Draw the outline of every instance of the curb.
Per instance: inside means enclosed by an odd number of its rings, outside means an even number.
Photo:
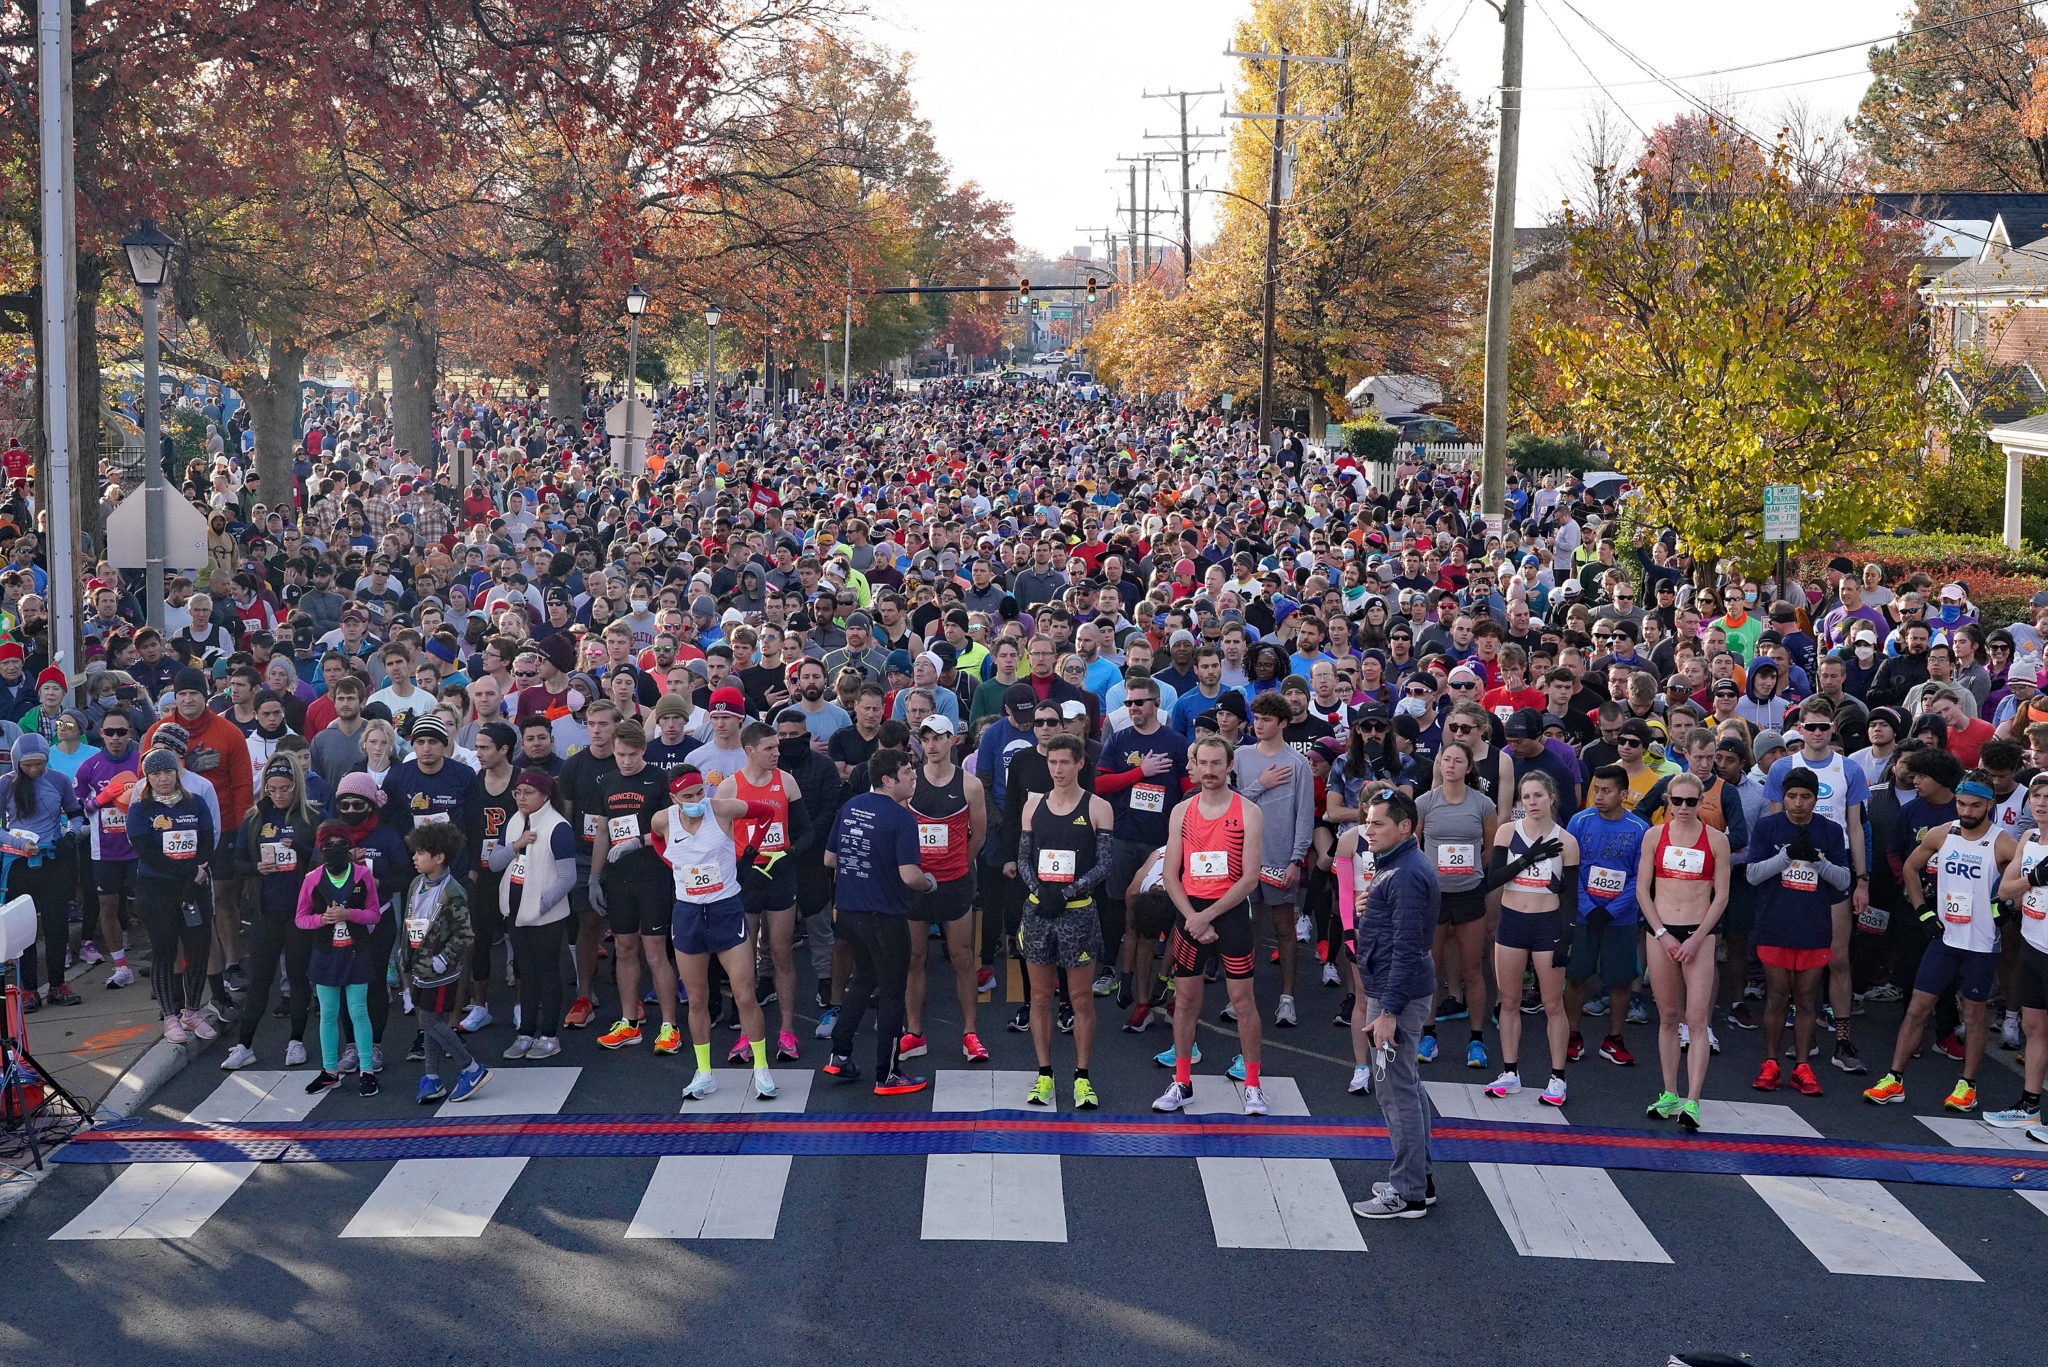
[[[194,1040],[182,1045],[160,1038],[120,1077],[99,1104],[96,1114],[101,1118],[127,1119],[148,1104],[156,1092],[183,1071],[204,1049],[209,1042]],[[46,1154],[43,1171],[33,1171],[0,1184],[0,1221],[26,1202],[52,1169]]]

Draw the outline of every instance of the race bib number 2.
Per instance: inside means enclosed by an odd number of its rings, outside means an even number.
[[[1192,877],[1208,879],[1229,877],[1229,857],[1226,851],[1190,851],[1187,856],[1189,873]]]

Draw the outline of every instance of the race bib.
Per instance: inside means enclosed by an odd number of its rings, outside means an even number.
[[[587,841],[593,841],[599,828],[599,816],[594,813],[584,813],[582,819],[582,837]]]
[[[1553,858],[1546,860],[1515,875],[1512,881],[1512,886],[1532,891],[1549,891],[1550,879],[1561,871],[1561,860]]]
[[[1042,881],[1057,882],[1071,882],[1076,880],[1076,851],[1048,849],[1039,851],[1038,866],[1038,876]]]
[[[1229,878],[1229,857],[1226,851],[1189,851],[1187,855],[1188,876],[1205,879]]]
[[[1494,714],[1504,723],[1511,717],[1516,709],[1506,705],[1498,705],[1493,710]]]
[[[342,920],[333,924],[330,942],[333,949],[344,949],[351,948],[353,944],[352,923],[346,920]]]
[[[687,865],[683,871],[683,887],[688,896],[707,900],[723,891],[723,877],[717,865]]]
[[[437,811],[430,811],[414,815],[415,826],[420,826],[449,823],[452,819],[448,813]]]
[[[2027,919],[2036,921],[2048,919],[2048,889],[2030,887],[2022,897],[2020,905],[2022,916]],[[2035,865],[2048,855],[2048,846],[2035,842],[2030,842],[2022,847],[2021,858],[2022,871],[2030,873]]]
[[[1945,923],[1955,925],[1966,925],[1971,922],[1973,910],[1971,898],[1964,892],[1952,889],[1942,889],[1941,894],[1941,918]]]
[[[1260,881],[1265,885],[1279,889],[1284,888],[1286,869],[1281,867],[1262,866],[1260,870]]]
[[[920,849],[935,850],[946,850],[949,845],[950,827],[945,823],[919,823],[917,829]]]
[[[1588,868],[1587,890],[1592,896],[1603,899],[1611,899],[1621,895],[1626,885],[1626,872],[1620,869],[1595,865]]]
[[[1165,789],[1158,785],[1141,783],[1131,788],[1130,805],[1132,810],[1153,813],[1163,812],[1165,805]]]
[[[197,830],[174,830],[164,833],[162,848],[165,857],[176,859],[189,859],[195,857],[197,850]]]
[[[430,915],[408,915],[405,921],[405,927],[410,946],[415,949],[421,946],[432,919]]]
[[[640,833],[636,817],[628,815],[609,818],[606,827],[609,840],[615,844],[621,844],[627,841],[639,838]]]
[[[1440,877],[1456,877],[1473,875],[1477,872],[1476,857],[1476,846],[1469,843],[1439,845],[1437,857],[1437,871]]]
[[[759,830],[756,848],[763,853],[781,851],[786,848],[786,831],[783,821],[771,821]]]
[[[1793,860],[1780,875],[1781,886],[1791,891],[1812,892],[1818,889],[1820,881],[1817,865],[1808,861]]]
[[[126,829],[126,812],[118,808],[107,808],[100,812],[102,834],[124,834]]]
[[[516,887],[524,883],[527,870],[527,855],[522,852],[515,856],[508,868],[508,877],[511,883]]]
[[[1883,935],[1889,926],[1890,914],[1888,910],[1872,905],[1856,916],[1856,923],[1860,932]]]
[[[485,838],[482,843],[481,850],[482,859],[484,868],[488,869],[492,856],[502,842],[494,838]]]
[[[1690,848],[1666,845],[1662,855],[1662,871],[1671,876],[1685,878],[1698,878],[1705,874],[1706,849],[1698,847]]]
[[[262,853],[273,864],[276,872],[288,872],[295,871],[297,866],[297,850],[293,845],[282,843],[275,843],[262,846]]]

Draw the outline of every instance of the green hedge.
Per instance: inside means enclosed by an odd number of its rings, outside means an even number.
[[[1389,463],[1400,440],[1400,431],[1391,425],[1377,422],[1355,422],[1342,425],[1347,451],[1362,463]]]
[[[1599,461],[1587,453],[1580,438],[1575,435],[1548,435],[1522,431],[1509,437],[1506,454],[1510,467],[1519,470],[1552,472],[1557,471],[1581,476],[1596,469],[1604,468]]]

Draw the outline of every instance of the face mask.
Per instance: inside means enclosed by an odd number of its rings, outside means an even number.
[[[790,768],[801,762],[810,749],[810,742],[808,736],[780,739],[778,747],[779,764],[784,768]]]
[[[644,599],[633,599],[631,605],[633,612],[637,615],[646,613],[649,606],[648,600]]]
[[[687,802],[680,804],[681,810],[685,816],[691,819],[700,819],[705,816],[709,808],[708,800],[691,803]]]
[[[1859,642],[1855,648],[1855,652],[1859,658],[1866,660],[1874,654],[1874,646],[1868,642]]]
[[[1960,617],[1960,607],[1953,604],[1945,604],[1939,611],[1938,615],[1944,623],[1953,623]]]
[[[1745,591],[1744,598],[1745,603],[1754,604],[1757,600],[1757,593],[1753,591]]]
[[[323,848],[323,861],[327,870],[331,873],[337,874],[347,867],[350,857],[350,851],[347,846],[339,843],[331,843]]]
[[[1404,696],[1396,707],[1397,715],[1406,716],[1419,719],[1427,715],[1430,706],[1426,699],[1409,696]]]

